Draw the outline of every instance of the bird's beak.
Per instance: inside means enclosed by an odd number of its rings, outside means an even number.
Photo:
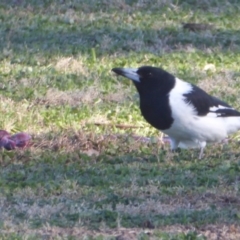
[[[137,75],[137,71],[138,69],[136,68],[114,68],[111,70],[117,74],[132,80],[138,82],[140,82],[140,78],[138,74]]]

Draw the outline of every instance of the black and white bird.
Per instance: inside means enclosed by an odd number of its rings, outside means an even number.
[[[160,68],[148,66],[144,66],[139,68],[113,68],[112,71],[120,75],[132,80],[140,96],[140,109],[142,114],[146,121],[159,130],[168,135],[171,141],[171,149],[175,150],[182,145],[193,147],[198,147],[201,149],[199,157],[201,159],[203,154],[203,150],[208,142],[219,142],[224,140],[231,134],[240,129],[240,113],[229,105],[215,97],[211,96],[200,88],[192,84],[179,79],[166,71]]]

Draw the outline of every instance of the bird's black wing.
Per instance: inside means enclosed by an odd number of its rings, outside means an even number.
[[[190,93],[184,94],[185,100],[188,104],[192,104],[194,107],[196,111],[198,116],[205,116],[209,114],[210,116],[210,113],[213,117],[216,113],[215,117],[227,117],[240,116],[240,112],[239,112],[226,103],[215,97],[211,96],[204,91],[198,87],[194,85],[192,85],[193,89]]]

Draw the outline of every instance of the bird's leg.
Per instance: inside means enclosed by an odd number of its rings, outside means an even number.
[[[206,142],[200,142],[199,145],[200,145],[200,149],[199,160],[202,159],[203,154],[205,146],[206,146]]]
[[[180,149],[179,147],[178,149],[178,144],[179,146],[180,141],[176,140],[177,139],[170,138],[171,151],[174,152],[181,150]]]
[[[181,150],[178,146],[180,141],[177,140],[170,137],[170,142],[171,150],[169,154],[170,160],[174,160],[175,158],[175,161],[177,156],[177,160],[179,160],[178,157],[179,155],[175,153],[179,153],[180,149]]]
[[[178,146],[180,141],[176,140],[177,139],[170,138],[171,151],[172,150],[176,150]]]
[[[201,146],[199,157],[198,159],[201,160],[203,155],[204,148],[202,147]]]

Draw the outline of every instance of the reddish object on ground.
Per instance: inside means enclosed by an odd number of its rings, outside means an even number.
[[[11,140],[14,142],[15,142],[16,146],[17,147],[21,148],[26,147],[31,139],[31,136],[29,134],[21,132],[22,133],[17,133],[11,136],[10,139]]]
[[[26,147],[29,143],[31,139],[31,136],[28,134],[23,132],[17,133],[11,136],[8,132],[4,130],[0,130],[0,148],[3,147],[7,150],[12,150],[16,148],[22,148]]]
[[[8,150],[12,150],[16,148],[16,146],[15,142],[8,138],[6,138],[7,140],[6,144],[4,146],[5,149]]]
[[[0,130],[0,140],[4,137],[10,137],[10,134],[5,130]]]

